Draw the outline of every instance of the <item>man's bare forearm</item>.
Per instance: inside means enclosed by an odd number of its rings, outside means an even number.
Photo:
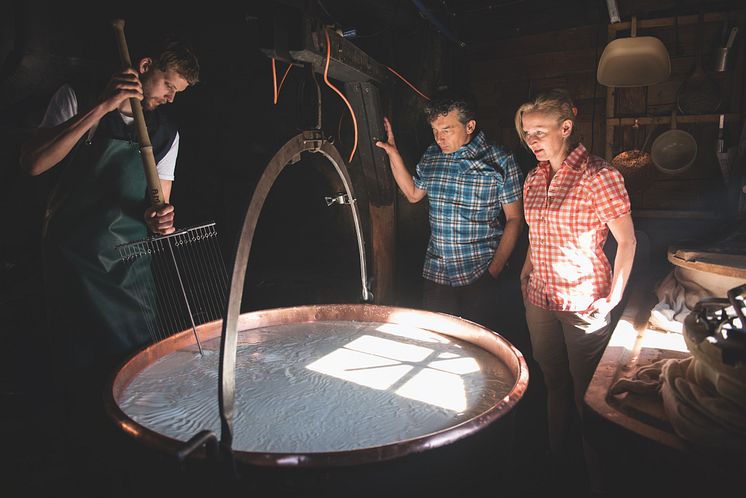
[[[34,176],[44,173],[60,162],[72,149],[79,140],[105,113],[99,105],[86,112],[74,116],[67,121],[55,127],[39,129],[22,147],[20,159],[22,168],[29,174]]]
[[[423,196],[418,194],[418,189],[416,189],[412,176],[409,172],[398,150],[395,150],[389,154],[389,160],[391,165],[392,173],[397,184],[402,192],[409,202],[415,203],[421,200]]]

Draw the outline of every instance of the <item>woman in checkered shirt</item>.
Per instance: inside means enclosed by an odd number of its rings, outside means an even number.
[[[536,156],[539,164],[527,174],[524,186],[524,214],[529,227],[529,248],[520,277],[533,355],[542,371],[547,389],[548,436],[551,453],[556,460],[569,467],[582,462],[580,422],[584,395],[611,334],[610,312],[620,302],[632,268],[636,243],[629,199],[621,174],[601,158],[590,154],[576,136],[576,108],[565,90],[552,90],[521,106],[515,114],[516,129],[521,140]],[[602,249],[610,231],[618,244],[613,270]]]

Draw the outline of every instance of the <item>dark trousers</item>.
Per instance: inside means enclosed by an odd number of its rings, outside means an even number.
[[[598,490],[602,485],[598,457],[594,449],[585,438],[582,417],[584,405],[584,395],[607,345],[612,332],[609,316],[593,319],[576,312],[546,310],[525,301],[527,323],[529,328],[533,354],[542,371],[547,393],[548,440],[556,468],[566,478],[575,472],[573,485],[582,485],[582,480],[589,479],[588,485]],[[588,473],[583,475],[583,467]]]
[[[497,281],[486,271],[485,274],[472,284],[455,287],[436,283],[424,278],[422,303],[425,310],[441,312],[471,320],[487,327],[492,310],[496,305]]]
[[[510,444],[513,457],[508,470],[522,485],[529,488],[526,495],[544,496],[552,493],[553,489],[544,489],[544,461],[547,444],[546,393],[540,369],[533,359],[523,300],[520,288],[519,273],[520,267],[505,268],[498,279],[493,279],[488,273],[472,285],[456,288],[437,284],[425,279],[423,283],[423,308],[432,311],[440,311],[470,319],[501,335],[521,352],[526,360],[530,373],[529,385],[520,403],[514,409],[514,441],[494,440],[495,445]]]
[[[497,332],[520,348],[527,346],[528,340],[523,309],[523,304],[517,272],[512,272],[507,269],[495,279],[487,272],[472,284],[456,287],[439,284],[426,279],[423,279],[422,308],[426,310],[446,313],[475,322]]]

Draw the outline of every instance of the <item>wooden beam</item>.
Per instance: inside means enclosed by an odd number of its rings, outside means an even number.
[[[330,41],[330,56],[329,77],[345,82],[356,81],[375,81],[379,83],[388,84],[392,81],[391,74],[385,67],[374,60],[355,45],[314,19],[308,18],[304,24],[305,49],[301,51],[290,51],[291,55],[298,60],[312,63],[316,71],[323,74],[326,58],[326,43],[325,30],[328,34]]]
[[[376,206],[393,204],[395,188],[393,178],[386,154],[383,150],[375,145],[375,141],[384,138],[385,132],[383,128],[383,116],[378,89],[375,85],[365,82],[345,83],[345,92],[355,113],[358,127],[358,139],[357,152],[351,163],[363,172],[366,182],[366,189],[369,201]]]
[[[688,211],[682,210],[665,210],[643,209],[633,209],[632,214],[632,218],[649,218],[672,219],[683,219],[688,220],[692,219],[707,220],[718,220],[722,219],[722,214],[717,212],[711,211],[692,210]]]
[[[329,37],[329,60],[328,77],[342,82],[365,81],[372,81],[389,86],[393,81],[393,74],[383,65],[377,62],[363,51],[333,30],[328,28],[318,20],[311,18],[305,18],[302,24],[301,48],[291,47],[286,50],[281,50],[276,40],[274,46],[260,49],[269,57],[283,60],[291,58],[285,62],[300,64],[304,63],[311,64],[316,73],[323,74],[326,66],[327,48],[326,33]]]
[[[396,296],[394,290],[394,275],[396,256],[396,241],[395,232],[396,222],[395,203],[385,206],[379,206],[369,205],[371,236],[370,244],[371,250],[370,260],[371,264],[371,283],[373,296],[375,304],[393,305],[396,301]]]
[[[655,124],[671,124],[671,115],[665,115],[663,116],[646,116],[618,118],[611,117],[606,119],[607,125],[611,127],[618,126],[627,126],[632,125],[637,121],[640,125]],[[676,119],[677,123],[697,123],[718,122],[720,114],[690,115],[681,115],[677,114]],[[726,113],[724,119],[728,122],[739,122],[740,118],[740,113]]]
[[[649,19],[637,19],[637,29],[668,27],[676,25],[681,26],[692,25],[697,24],[699,19],[698,15],[688,15],[684,16]],[[703,22],[718,22],[734,18],[739,15],[742,11],[723,11],[719,12],[713,12],[705,13]],[[610,35],[615,34],[620,31],[631,30],[631,21],[612,24],[609,24],[608,29]]]

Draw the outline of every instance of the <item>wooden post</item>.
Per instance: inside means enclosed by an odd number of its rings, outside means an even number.
[[[352,162],[350,171],[367,234],[365,239],[369,241],[370,259],[370,272],[374,302],[378,304],[392,304],[394,299],[393,291],[395,252],[395,192],[393,178],[385,152],[381,149],[375,146],[375,141],[384,138],[383,117],[378,88],[370,82],[353,81],[345,83],[345,93],[356,115],[358,126],[358,141],[357,152]]]

